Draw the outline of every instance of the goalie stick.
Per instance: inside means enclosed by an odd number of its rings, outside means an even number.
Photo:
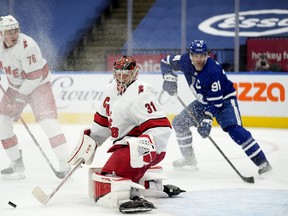
[[[34,188],[32,192],[32,194],[38,201],[44,205],[48,203],[49,201],[57,192],[64,184],[76,170],[81,164],[84,160],[85,159],[81,159],[75,164],[74,168],[70,170],[70,171],[65,177],[54,190],[50,194],[46,194],[39,186]]]
[[[56,170],[52,164],[42,148],[38,142],[35,137],[32,133],[28,126],[22,117],[20,115],[20,118],[19,118],[21,122],[25,128],[32,139],[42,155],[56,176],[58,178],[63,179],[65,176],[65,172],[61,172]],[[0,83],[0,87],[3,93],[5,94],[5,91],[2,85]]]
[[[244,182],[249,183],[255,183],[254,177],[253,176],[249,177],[246,177],[241,174],[238,170],[227,157],[217,144],[212,138],[209,134],[208,138],[213,144],[220,153],[233,169],[239,176]],[[181,103],[184,108],[188,113],[192,119],[196,122],[197,126],[198,127],[199,127],[199,123],[196,121],[194,116],[187,107],[180,97],[176,94],[176,97],[180,103]]]

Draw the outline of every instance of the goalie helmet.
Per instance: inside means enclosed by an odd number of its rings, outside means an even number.
[[[193,40],[190,47],[190,53],[193,54],[207,54],[208,49],[205,41],[203,40]]]
[[[136,65],[136,61],[133,57],[127,56],[122,56],[122,57],[114,62],[113,75],[113,76],[117,83],[117,89],[120,94],[123,94],[129,85],[135,81],[138,77],[139,70],[139,66]]]
[[[17,29],[19,28],[19,24],[17,20],[12,16],[10,15],[6,15],[8,16],[1,16],[0,19],[0,30],[3,34],[4,32],[4,31],[8,30]]]

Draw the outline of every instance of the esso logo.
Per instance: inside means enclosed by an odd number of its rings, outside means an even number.
[[[288,10],[282,10],[275,9],[271,10],[255,10],[251,11],[239,12],[239,36],[248,37],[255,37],[271,35],[286,33],[288,32]],[[223,36],[228,36],[235,37],[235,13],[225,14],[217,16],[214,16],[206,20],[199,24],[198,28],[202,31],[208,34]]]

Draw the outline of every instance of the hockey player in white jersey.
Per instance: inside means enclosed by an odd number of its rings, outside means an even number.
[[[162,110],[157,100],[155,91],[151,86],[137,79],[139,68],[134,58],[129,56],[123,56],[114,63],[113,80],[104,90],[100,107],[94,115],[94,122],[90,129],[85,130],[82,140],[72,153],[69,162],[72,166],[81,158],[85,158],[85,164],[91,164],[94,154],[89,154],[90,149],[96,149],[89,142],[93,139],[98,147],[102,145],[108,138],[113,143],[112,147],[107,151],[112,154],[101,170],[99,179],[105,179],[105,183],[110,181],[109,176],[115,177],[130,179],[133,183],[138,183],[149,169],[163,160],[165,156],[169,137],[171,133],[171,124]],[[119,208],[121,212],[140,212],[152,210],[155,206],[146,200],[138,190],[131,188],[130,197],[130,201],[121,204]],[[160,185],[159,189],[168,197],[176,195],[184,191],[173,185]],[[96,200],[107,194],[104,193],[94,199]]]
[[[0,139],[3,147],[6,151],[11,163],[9,167],[0,171],[4,179],[20,179],[25,178],[24,167],[21,149],[20,151],[17,137],[13,130],[13,123],[18,120],[25,106],[29,104],[33,111],[36,120],[41,126],[49,139],[50,144],[60,164],[60,171],[68,172],[70,167],[67,163],[68,150],[66,140],[57,121],[57,113],[55,101],[50,81],[50,72],[46,61],[42,56],[41,50],[36,42],[30,37],[20,32],[20,27],[18,22],[13,16],[9,15],[0,17],[0,68],[6,75],[8,82],[8,87],[0,103]]]

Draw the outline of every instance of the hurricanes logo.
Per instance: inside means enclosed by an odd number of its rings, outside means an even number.
[[[288,10],[272,9],[274,10],[258,10],[239,12],[239,36],[248,37],[255,37],[271,35],[286,33],[288,32]],[[202,31],[208,34],[215,35],[233,37],[235,36],[235,13],[229,14],[223,14],[218,16],[214,16],[206,20],[199,24],[198,28]]]

